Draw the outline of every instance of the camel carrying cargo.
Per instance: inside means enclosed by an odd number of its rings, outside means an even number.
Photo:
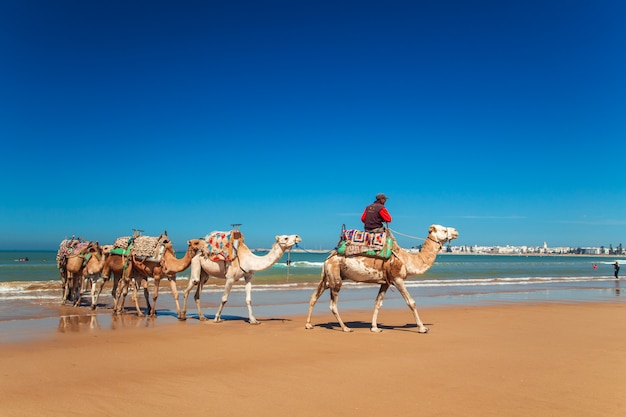
[[[180,310],[176,285],[176,274],[188,268],[194,255],[205,246],[204,239],[192,239],[187,242],[187,249],[183,258],[177,258],[171,241],[165,232],[158,237],[142,236],[125,236],[116,239],[113,249],[104,266],[102,273],[103,281],[98,291],[98,296],[112,273],[114,278],[112,294],[114,298],[114,314],[121,314],[124,310],[124,302],[130,286],[133,290],[133,299],[138,316],[144,316],[138,302],[137,295],[140,287],[142,287],[147,306],[147,314],[151,316],[156,316],[156,301],[158,297],[161,278],[167,278],[169,282],[178,313],[180,314]],[[154,278],[154,290],[151,305],[148,287],[148,278]]]
[[[237,229],[230,232],[213,232],[205,237],[207,246],[192,259],[189,282],[184,292],[183,310],[179,314],[179,320],[186,320],[187,302],[190,291],[196,286],[195,300],[200,320],[207,320],[201,311],[200,296],[203,286],[211,276],[225,279],[225,285],[220,305],[214,319],[215,322],[221,322],[221,315],[234,283],[244,277],[245,283],[246,303],[248,310],[250,324],[259,324],[253,313],[251,297],[252,280],[254,273],[268,269],[281,258],[283,254],[302,241],[299,235],[281,235],[275,237],[275,241],[267,255],[261,256],[256,255],[245,245],[243,236]],[[213,245],[219,246],[219,250],[214,250]],[[208,242],[212,242],[209,247]]]
[[[95,304],[96,283],[104,265],[105,260],[111,249],[110,245],[100,246],[98,242],[85,241],[81,238],[73,238],[61,240],[56,257],[57,264],[60,274],[63,288],[62,303],[70,300],[73,306],[80,306],[83,283],[87,277],[91,285],[92,309]]]

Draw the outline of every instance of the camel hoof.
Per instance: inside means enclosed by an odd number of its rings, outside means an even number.
[[[91,310],[96,310],[96,306],[94,303],[91,307]]]
[[[216,323],[223,323],[223,320],[220,318],[215,318],[214,321]]]
[[[343,332],[345,332],[349,333],[354,331],[353,329],[346,327],[344,329],[343,327]]]
[[[199,321],[205,321],[207,320],[205,316],[199,316]]]
[[[314,326],[312,324],[308,323],[305,324],[305,329],[309,329],[308,330],[314,329]]]
[[[252,325],[258,325],[262,324],[258,321],[254,320],[255,321],[249,321],[249,324]]]
[[[383,330],[377,327],[373,327],[369,330],[372,332],[377,333],[381,333],[382,331]]]
[[[429,332],[429,328],[425,327],[422,329],[418,330],[418,333],[423,334],[425,334]]]

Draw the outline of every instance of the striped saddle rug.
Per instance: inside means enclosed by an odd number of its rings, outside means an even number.
[[[368,232],[356,229],[343,229],[341,235],[339,243],[336,250],[338,254],[347,256],[362,255],[377,257],[386,259],[390,257],[392,252],[393,240],[392,236],[386,232]]]

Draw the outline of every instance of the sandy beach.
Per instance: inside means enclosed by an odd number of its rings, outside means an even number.
[[[57,332],[37,340],[1,344],[0,414],[5,417],[41,415],[52,416],[88,415],[93,416],[287,416],[569,416],[626,416],[626,305],[622,303],[551,303],[421,309],[420,315],[431,331],[426,335],[418,334],[408,309],[382,309],[379,320],[384,332],[376,334],[369,332],[370,311],[342,311],[342,317],[355,331],[343,334],[326,308],[317,307],[313,318],[314,330],[304,330],[305,316],[277,317],[265,320],[255,327],[237,319],[220,323],[192,321],[180,322],[157,319],[157,324],[127,314],[116,328]]]

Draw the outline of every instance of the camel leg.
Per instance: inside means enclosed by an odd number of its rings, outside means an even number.
[[[373,315],[372,319],[371,330],[373,332],[383,332],[377,325],[377,321],[378,313],[383,304],[383,300],[387,290],[388,290],[390,284],[382,284],[380,288],[377,296],[375,302],[375,306]]]
[[[408,306],[411,310],[413,312],[416,323],[418,327],[418,333],[426,333],[430,330],[424,326],[419,317],[414,299],[411,296],[406,288],[404,280],[397,277],[394,281],[395,286],[399,291],[403,297]]]
[[[107,277],[102,276],[102,281],[98,287],[96,284],[97,288],[95,295],[95,298],[93,299],[92,308],[93,309],[95,310],[97,308],[98,300],[104,286],[105,285],[109,278]]]
[[[175,278],[173,278],[169,280],[171,290],[175,303],[178,317],[180,317],[181,313],[179,302],[177,287]]]
[[[196,302],[196,310],[198,310],[198,320],[203,321],[207,320],[206,319],[202,313],[202,307],[200,304],[200,295],[202,292],[202,287],[206,281],[203,276],[198,283],[198,287],[196,288],[196,292],[193,297]]]
[[[331,288],[330,293],[330,310],[334,315],[338,322],[344,332],[351,332],[354,330],[345,325],[345,324],[340,317],[337,306],[338,304],[338,297],[341,287],[340,283],[338,286]]]
[[[75,282],[76,280],[74,274],[70,272],[66,281],[66,295],[64,299],[64,304],[66,304],[69,300],[69,303],[73,305],[73,303],[75,299],[75,292],[74,290],[75,286]]]
[[[222,296],[221,303],[215,316],[214,321],[215,322],[217,323],[222,322],[221,318],[221,314],[224,307],[228,300],[229,295],[235,280],[231,278],[227,278],[223,295]]]
[[[117,291],[121,277],[114,274],[113,285],[111,294],[114,299],[117,295]]]
[[[89,280],[91,284],[91,288],[90,293],[92,302],[91,305],[91,309],[95,311],[96,306],[96,302],[97,282],[97,276],[93,277],[95,278],[90,278]]]
[[[245,296],[246,304],[248,309],[249,317],[249,323],[252,324],[261,324],[257,320],[253,314],[252,310],[251,291],[251,282],[253,275],[248,275],[250,276],[245,276]]]
[[[81,300],[81,292],[83,284],[83,278],[82,273],[78,273],[78,278],[74,278],[73,281],[73,306],[76,307],[80,306]]]
[[[190,267],[190,275],[188,283],[183,293],[184,297],[182,311],[179,312],[179,320],[186,320],[187,302],[188,297],[193,287],[197,285],[198,289],[195,296],[196,303],[199,307],[199,291],[201,287],[202,275],[202,271],[201,267],[200,262],[197,256],[192,259]],[[200,309],[198,309],[200,321],[206,319],[202,315]]]
[[[139,295],[139,289],[143,288],[143,292],[147,307],[146,312],[147,315],[152,309],[152,305],[151,307],[150,299],[148,283],[148,278],[146,277],[141,279],[137,287],[137,295]]]
[[[140,284],[137,284],[137,280],[133,279],[133,300],[135,303],[136,310],[139,317],[143,317],[144,315],[140,308],[138,301],[139,290],[144,280],[140,281]],[[147,311],[148,312],[150,311],[149,294],[147,288],[147,280],[145,283],[146,285],[143,287],[144,291],[144,296],[146,300],[147,306],[148,304]]]
[[[188,284],[183,293],[183,305],[182,310],[179,314],[179,320],[186,320],[187,300],[192,288],[195,286],[194,280],[190,278]]]
[[[328,267],[325,265],[323,269],[322,276],[323,280],[326,281],[327,285],[330,289],[330,309],[344,332],[352,332],[353,330],[346,326],[339,315],[338,308],[338,296],[342,286],[341,272],[338,268]]]
[[[323,276],[316,289],[310,297],[308,314],[307,316],[307,320],[305,325],[305,329],[312,329],[314,328],[311,322],[312,313],[315,305],[319,298],[328,287]]]
[[[67,277],[66,277],[63,283],[63,290],[62,301],[62,305],[65,305],[67,299],[69,295],[69,291],[71,280],[69,276]]]
[[[155,286],[153,297],[153,304],[151,308],[149,305],[149,309],[148,309],[150,317],[155,317],[156,315],[156,301],[158,297],[159,294],[160,280],[159,278],[155,278],[154,281],[154,288]],[[147,281],[146,283],[146,289],[147,287]]]
[[[147,306],[146,313],[147,315],[153,308],[150,304],[150,298],[148,284],[146,280],[145,285],[145,286],[143,286],[144,299],[145,298]]]
[[[122,314],[124,310],[125,299],[127,295],[129,282],[126,278],[122,277],[118,283],[116,290],[115,302],[114,307],[114,314]]]

